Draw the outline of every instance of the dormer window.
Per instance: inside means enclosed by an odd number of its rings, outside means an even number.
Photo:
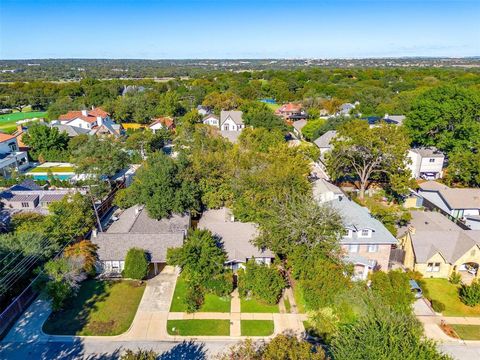
[[[372,230],[370,229],[362,229],[360,232],[359,237],[364,238],[370,238],[372,234]]]
[[[353,234],[353,230],[349,229],[346,229],[346,237],[351,238],[352,238]]]

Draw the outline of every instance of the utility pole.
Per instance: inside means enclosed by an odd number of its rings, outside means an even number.
[[[100,232],[103,232],[103,230],[100,218],[98,214],[97,208],[96,207],[94,198],[91,192],[91,185],[89,185],[89,192],[88,190],[91,199],[93,208],[96,216],[98,227]]]

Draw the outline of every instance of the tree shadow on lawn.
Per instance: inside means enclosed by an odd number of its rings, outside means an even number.
[[[207,354],[204,343],[196,343],[192,341],[184,341],[177,345],[168,351],[165,352],[157,359],[162,360],[175,360],[179,359],[190,360],[207,360]]]
[[[87,280],[82,285],[77,295],[66,302],[63,310],[51,314],[44,326],[44,331],[50,334],[63,335],[74,335],[83,330],[88,324],[95,332],[100,331],[102,332],[115,325],[110,322],[106,323],[92,322],[89,325],[89,319],[90,315],[93,311],[98,310],[97,303],[106,299],[109,295],[107,288],[113,285],[104,281],[92,280]]]

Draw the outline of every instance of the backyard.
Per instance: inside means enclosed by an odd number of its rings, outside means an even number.
[[[230,336],[230,320],[167,320],[167,328],[168,334],[172,335],[187,336]]]
[[[16,122],[21,120],[33,118],[40,118],[45,116],[47,112],[35,112],[31,111],[29,112],[14,112],[10,114],[6,114],[0,115],[0,130],[6,132],[10,133],[16,130]]]
[[[82,284],[77,296],[73,297],[65,306],[65,309],[51,314],[45,323],[43,329],[47,334],[58,335],[108,336],[117,335],[127,331],[134,318],[134,317],[146,286],[136,281],[117,281],[113,282],[93,280],[87,280]]]
[[[213,294],[206,294],[204,303],[199,310],[199,312],[230,312],[231,301],[230,297],[220,297]],[[170,312],[186,312],[186,306],[183,301],[186,296],[187,286],[185,280],[180,276],[177,281],[171,305]]]
[[[445,310],[442,312],[444,316],[458,316],[473,317],[480,316],[480,305],[473,307],[469,307],[461,302],[458,295],[459,285],[451,284],[447,279],[430,279],[426,278],[422,280],[423,286],[425,286],[430,299],[442,302],[445,306]]]

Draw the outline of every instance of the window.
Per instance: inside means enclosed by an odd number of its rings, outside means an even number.
[[[360,237],[364,238],[371,237],[371,232],[373,232],[369,229],[362,229],[360,233],[360,234],[359,238]]]
[[[27,202],[23,202],[21,204],[23,209],[24,208],[28,208],[29,207],[29,203]]]
[[[346,237],[351,238],[352,238],[353,232],[351,229],[347,229],[347,232]]]
[[[350,244],[348,248],[349,249],[349,253],[358,253],[359,247],[359,245],[357,244]]]
[[[435,162],[435,158],[430,158],[429,161],[430,163],[434,163]]]
[[[427,272],[439,272],[440,270],[440,263],[436,262],[437,263],[428,263],[427,266]]]
[[[369,253],[373,253],[378,252],[378,244],[369,244],[368,247],[368,251]]]
[[[11,142],[13,143],[9,143],[8,145],[11,151],[14,152],[12,151],[17,151],[17,146],[15,142]]]

